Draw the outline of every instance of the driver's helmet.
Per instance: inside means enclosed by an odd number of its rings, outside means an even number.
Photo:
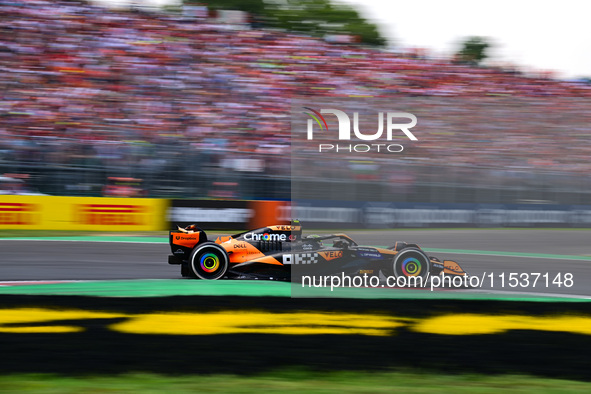
[[[292,240],[301,240],[302,236],[302,226],[299,220],[297,219],[292,219],[291,222],[292,229],[291,231],[291,235],[292,235],[294,239]]]
[[[333,242],[333,247],[340,248],[346,248],[348,244],[344,241],[342,239],[338,239]]]

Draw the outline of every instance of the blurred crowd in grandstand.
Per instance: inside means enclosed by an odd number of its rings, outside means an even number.
[[[409,52],[394,52],[358,46],[328,43],[324,40],[285,32],[228,26],[203,18],[133,11],[111,11],[79,1],[1,0],[2,20],[0,27],[0,161],[11,164],[11,172],[27,172],[32,162],[45,166],[75,166],[120,168],[119,172],[102,175],[141,176],[167,171],[171,174],[187,160],[193,164],[279,176],[289,175],[290,117],[290,101],[293,96],[326,97],[408,97],[431,100],[423,108],[439,107],[441,113],[460,121],[445,121],[446,117],[433,118],[433,131],[423,133],[420,157],[436,165],[476,165],[587,173],[591,170],[590,110],[591,85],[522,75],[517,71],[477,67]],[[475,111],[493,111],[500,108],[495,121],[473,119]],[[493,104],[496,99],[527,104],[509,106]],[[539,119],[552,112],[554,124]],[[455,111],[444,104],[450,97],[455,101]],[[489,104],[476,105],[474,98],[485,98]],[[576,124],[563,111],[578,115]],[[133,173],[125,172],[132,167],[141,169]]]

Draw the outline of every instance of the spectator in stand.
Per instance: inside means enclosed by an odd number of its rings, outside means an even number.
[[[293,96],[336,98],[358,96],[411,98],[424,106],[427,125],[434,126],[422,135],[421,157],[435,165],[447,164],[539,168],[576,173],[589,173],[591,111],[588,104],[591,92],[588,85],[523,76],[515,72],[458,65],[450,61],[399,54],[358,46],[329,44],[317,38],[262,29],[234,30],[203,20],[188,21],[180,16],[107,10],[81,1],[0,0],[4,18],[0,30],[0,115],[3,119],[0,146],[0,158],[25,161],[40,160],[57,163],[119,163],[155,169],[159,166],[150,153],[156,144],[184,146],[197,152],[208,148],[252,155],[264,145],[271,155],[285,155],[290,145],[290,103]],[[567,129],[560,123],[568,112],[579,116]],[[509,98],[523,104],[518,112],[498,97]],[[557,120],[555,124],[539,124],[540,113]],[[492,120],[477,117],[484,107]],[[43,147],[61,144],[59,153]],[[454,110],[444,106],[451,98],[455,104]],[[537,149],[514,149],[523,144]]]

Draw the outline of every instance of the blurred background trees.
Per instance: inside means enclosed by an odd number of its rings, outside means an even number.
[[[465,39],[461,44],[461,48],[457,54],[457,59],[462,62],[469,63],[477,65],[481,63],[488,56],[487,51],[491,46],[486,38],[476,36],[472,36]]]
[[[206,3],[209,10],[238,10],[247,12],[251,15],[253,22],[268,28],[275,28],[317,36],[336,35],[342,34],[356,36],[361,43],[377,46],[385,46],[386,40],[379,31],[376,25],[365,19],[353,8],[344,4],[337,4],[327,0],[213,0]],[[185,5],[202,5],[205,3],[195,0],[184,0]]]

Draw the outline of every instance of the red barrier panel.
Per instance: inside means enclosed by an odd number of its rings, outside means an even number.
[[[289,202],[283,201],[249,201],[249,207],[253,213],[250,219],[249,226],[250,229],[258,228],[278,224],[289,224],[289,221],[283,220],[280,219],[280,211],[282,207],[289,205]]]

